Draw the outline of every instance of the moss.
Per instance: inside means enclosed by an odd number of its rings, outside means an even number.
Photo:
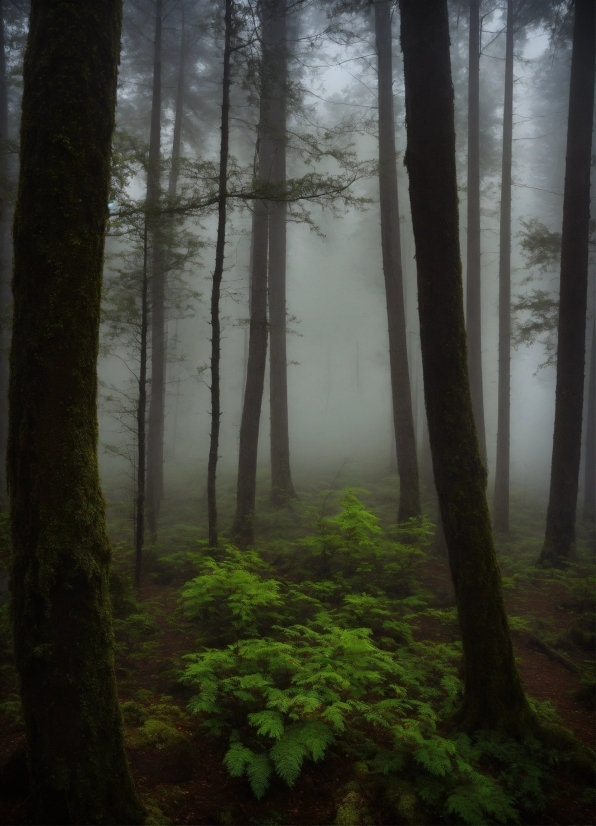
[[[33,1],[24,70],[19,187],[14,222],[14,318],[11,362],[8,464],[13,554],[13,618],[15,651],[28,744],[30,775],[30,820],[45,823],[138,823],[145,815],[135,793],[124,750],[122,725],[115,684],[109,582],[110,552],[97,464],[96,368],[103,256],[121,19],[121,5],[113,0],[80,4]]]
[[[188,737],[168,723],[156,718],[149,718],[140,727],[128,730],[126,736],[128,747],[135,749],[153,747],[161,752],[162,764],[163,771],[172,782],[183,782],[189,780],[192,775],[195,763],[195,755],[192,743]]]
[[[141,727],[148,719],[149,717],[147,710],[132,700],[121,704],[121,708],[123,719],[126,725]]]
[[[425,399],[436,487],[456,598],[464,653],[464,698],[457,722],[465,730],[488,728],[521,737],[533,724],[533,717],[524,694],[511,645],[486,496],[486,473],[479,451],[467,366],[467,350],[459,242],[453,92],[449,51],[449,33],[446,7],[440,3],[420,4],[410,0],[400,0],[406,93],[406,117],[408,137],[406,160],[409,178],[418,275],[418,293]]]
[[[563,726],[552,722],[542,721],[536,730],[536,737],[548,748],[557,752],[559,758],[567,762],[573,774],[580,777],[589,784],[594,785],[596,768],[594,752],[577,739],[571,731]]]
[[[338,826],[361,826],[361,824],[369,824],[373,823],[368,807],[360,786],[357,782],[351,781],[341,788],[336,796],[337,804],[336,817],[334,823]]]
[[[420,799],[415,793],[414,789],[411,783],[402,779],[392,779],[387,783],[384,793],[384,798],[389,809],[392,813],[399,821],[410,824],[423,824],[427,822]]]

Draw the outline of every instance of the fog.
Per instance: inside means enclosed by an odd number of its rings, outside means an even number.
[[[314,227],[294,219],[287,225],[288,399],[292,471],[297,488],[312,484],[321,487],[396,472],[377,181],[374,174],[353,183],[352,192],[369,201],[358,208],[337,206],[338,215],[314,202],[307,205]],[[570,39],[553,40],[546,28],[528,26],[517,37],[515,66],[512,231],[513,300],[527,288],[521,283],[530,274],[519,246],[523,219],[537,218],[553,232],[561,232]],[[167,486],[183,479],[194,497],[203,497],[210,430],[209,368],[209,305],[216,225],[215,214],[187,215],[185,226],[205,243],[198,258],[186,264],[184,277],[188,287],[202,295],[183,316],[169,319],[164,463]],[[359,37],[347,43],[323,33],[330,23],[320,11],[308,10],[294,15],[289,74],[300,90],[287,127],[293,133],[331,128],[350,116],[361,125],[348,136],[360,160],[376,161],[376,63],[371,23],[363,15]],[[494,476],[496,433],[500,169],[504,71],[504,17],[498,9],[485,19],[481,64],[482,305],[484,386],[490,496]],[[221,420],[219,480],[233,485],[237,465],[248,336],[251,204],[236,201],[229,209],[222,305]],[[554,367],[539,367],[545,360],[544,347],[539,343],[511,350],[511,488],[543,496],[548,488],[554,412]],[[416,265],[409,204],[407,172],[402,162],[405,149],[404,95],[397,11],[394,15],[394,97],[402,251],[410,371],[418,452],[422,457],[425,425],[416,289]],[[183,157],[217,162],[219,146],[221,39],[210,31],[198,33],[188,55],[189,91],[183,126]],[[125,390],[136,368],[124,352],[114,348],[100,359],[99,372],[103,399],[100,410],[101,470],[108,499],[121,499],[132,493],[132,464],[134,437],[115,410],[115,391]],[[151,51],[135,54],[125,36],[118,107],[118,127],[149,141]],[[461,244],[465,286],[467,95],[467,21],[452,10],[452,59],[455,90]],[[242,86],[242,66],[237,66],[232,88],[231,151],[240,163],[252,163],[259,103]],[[165,78],[161,146],[166,163],[171,149],[179,12],[172,3],[168,47],[164,56]],[[259,445],[260,480],[266,479],[269,456],[269,394],[266,376]],[[290,145],[287,174],[298,177],[307,167]],[[529,285],[557,291],[556,269]],[[589,315],[594,309],[594,251],[591,247]],[[129,195],[141,197],[145,183],[142,175],[129,183]],[[150,40],[152,20],[149,13],[136,22]],[[114,238],[107,245],[117,253],[127,241]],[[334,170],[333,162],[323,158],[317,169]],[[106,280],[115,277],[107,261]],[[132,26],[130,7],[124,24]]]

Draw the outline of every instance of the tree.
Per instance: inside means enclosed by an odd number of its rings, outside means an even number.
[[[211,426],[207,482],[208,526],[209,547],[218,547],[218,533],[216,483],[220,425],[220,367],[221,345],[221,325],[219,311],[225,252],[227,193],[229,149],[229,117],[230,103],[233,0],[225,0],[224,24],[225,28],[224,43],[220,154],[217,202],[218,216],[215,262],[213,276],[210,313],[211,331]]]
[[[165,374],[166,352],[165,317],[165,265],[162,232],[162,220],[158,210],[160,202],[161,130],[162,57],[161,53],[163,0],[156,0],[154,58],[149,156],[147,175],[147,209],[154,212],[150,219],[150,228],[153,248],[151,290],[151,391],[148,420],[147,463],[147,516],[151,541],[156,541],[160,506],[163,496],[164,428],[165,416]]]
[[[296,495],[292,481],[290,461],[287,378],[286,320],[286,225],[287,203],[283,200],[269,202],[269,255],[268,288],[270,355],[270,396],[271,500],[273,504],[281,506]],[[270,182],[285,185],[286,181],[287,60],[286,23],[286,0],[270,0],[265,5],[266,13],[270,18],[269,28],[271,39],[270,47],[273,72],[268,82],[271,86],[268,119],[272,149]]]
[[[137,486],[135,532],[135,586],[140,587],[142,570],[142,557],[145,528],[145,498],[146,478],[145,474],[146,454],[146,407],[147,385],[147,349],[148,327],[148,245],[147,218],[143,223],[143,250],[141,302],[140,337],[140,359],[138,383],[137,420]]]
[[[9,170],[8,165],[8,100],[7,77],[4,34],[4,2],[0,0],[0,185],[1,189],[0,200],[0,503],[6,503],[6,448],[8,417],[8,361],[7,354],[10,342],[10,276],[11,250],[10,227],[12,212],[10,201],[8,197]]]
[[[499,247],[499,305],[498,362],[498,396],[497,437],[493,517],[495,531],[509,532],[510,442],[511,348],[511,225],[513,113],[513,81],[514,41],[515,34],[531,23],[548,22],[554,11],[551,3],[543,0],[507,0],[504,98],[503,121],[502,159]]]
[[[267,312],[269,210],[267,201],[257,200],[253,208],[250,289],[250,315],[247,369],[240,431],[236,510],[232,531],[233,536],[241,547],[250,546],[254,540],[254,524],[258,443],[266,363],[268,333]],[[270,34],[271,17],[266,11],[262,15],[262,54],[260,70],[260,106],[257,142],[258,150],[258,177],[263,184],[269,180],[271,169],[272,145],[268,120],[270,104],[269,89],[275,65],[271,59]]]
[[[464,655],[464,698],[457,718],[462,729],[490,728],[516,735],[522,734],[533,720],[517,670],[507,622],[486,497],[486,473],[479,451],[468,374],[459,240],[453,92],[450,63],[447,0],[430,0],[422,5],[418,0],[400,0],[406,98],[407,150],[406,155],[417,263],[418,295],[425,398],[435,481],[456,596]]]
[[[468,349],[468,368],[476,426],[482,459],[487,466],[487,456],[484,411],[482,357],[481,296],[481,245],[480,222],[480,115],[479,96],[480,74],[480,0],[470,0],[469,61],[468,106],[468,136],[467,215],[466,322]]]
[[[382,253],[388,321],[390,366],[394,432],[400,487],[399,522],[421,515],[418,466],[409,374],[402,271],[394,122],[393,107],[391,0],[374,0],[375,35],[378,63],[379,155],[379,176]]]
[[[561,252],[559,315],[557,341],[557,371],[555,413],[550,488],[545,537],[539,561],[543,565],[561,565],[569,558],[574,544],[581,445],[584,381],[590,205],[590,172],[594,102],[594,77],[596,69],[596,10],[592,0],[575,0],[575,12],[571,69]]]
[[[593,320],[592,327],[592,339],[590,359],[590,366],[588,384],[588,405],[586,437],[585,482],[583,516],[588,521],[594,523],[596,519],[596,324]]]
[[[40,823],[140,823],[145,816],[134,790],[124,750],[121,718],[116,690],[108,581],[110,555],[97,462],[96,374],[102,269],[122,6],[117,0],[33,0],[24,70],[19,187],[14,226],[14,323],[11,355],[8,466],[13,552],[12,580],[15,654],[29,752],[31,820]]]
[[[501,188],[499,266],[499,328],[498,351],[498,409],[494,504],[494,526],[496,531],[505,532],[509,530],[510,425],[510,401],[511,379],[510,373],[511,309],[511,206],[512,160],[513,98],[513,77],[514,13],[513,0],[507,0],[504,113],[503,118],[503,146]]]

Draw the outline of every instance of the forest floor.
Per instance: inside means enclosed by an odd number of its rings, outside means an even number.
[[[550,765],[541,779],[546,798],[535,810],[519,808],[511,819],[488,807],[481,820],[446,808],[432,819],[402,794],[398,808],[387,806],[387,792],[380,792],[359,755],[339,737],[326,749],[324,760],[305,759],[292,787],[274,775],[265,794],[257,800],[245,775],[232,777],[224,762],[231,742],[226,735],[209,733],[200,722],[202,714],[189,713],[189,703],[197,688],[179,681],[187,662],[185,656],[204,647],[206,637],[198,630],[196,617],[180,611],[182,584],[196,573],[186,555],[180,551],[169,566],[155,560],[136,596],[121,581],[115,594],[118,682],[126,729],[128,753],[136,785],[150,816],[147,823],[204,824],[345,824],[517,822],[524,824],[595,824],[593,791],[586,790],[587,781],[565,762]],[[515,651],[527,696],[543,704],[541,713],[555,717],[591,750],[595,743],[593,597],[593,578],[585,566],[571,575],[546,576],[526,563],[538,541],[532,524],[500,543],[500,558]],[[0,765],[5,767],[0,779],[0,823],[27,823],[23,752],[25,740],[18,707],[14,670],[5,645],[0,673]],[[411,645],[458,646],[458,632],[453,591],[446,561],[430,551],[416,561],[413,593],[432,595],[425,609],[406,616],[412,630]],[[284,565],[274,541],[264,554],[275,562],[277,576]],[[449,723],[442,722],[438,731],[449,738]],[[497,768],[490,760],[485,774],[496,776]],[[125,551],[120,562],[125,569],[131,554]],[[226,647],[220,639],[215,648]]]

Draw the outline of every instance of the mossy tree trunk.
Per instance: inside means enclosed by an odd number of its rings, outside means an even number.
[[[447,0],[400,0],[406,95],[407,149],[406,157],[417,259],[418,296],[425,398],[435,481],[456,596],[464,653],[464,698],[457,720],[463,729],[489,728],[516,735],[522,734],[533,720],[517,670],[507,622],[486,497],[486,473],[479,451],[468,374],[458,222],[453,90],[450,63]]]
[[[596,322],[593,320],[592,331],[592,339],[590,361],[590,367],[588,383],[588,402],[586,440],[585,479],[583,517],[588,521],[594,523],[596,515]]]
[[[147,216],[145,216],[143,232],[143,266],[141,288],[140,350],[140,359],[138,385],[137,416],[137,487],[135,533],[135,583],[138,589],[141,583],[143,549],[145,532],[146,459],[146,417],[148,334],[148,236]]]
[[[388,323],[389,350],[393,417],[397,462],[400,481],[399,522],[421,515],[419,476],[409,371],[401,257],[401,249],[393,103],[392,39],[392,12],[390,0],[374,0],[375,35],[378,64],[379,176],[382,255]]]
[[[269,295],[270,377],[270,399],[271,503],[281,506],[297,496],[292,481],[290,459],[287,366],[286,280],[287,246],[287,203],[283,201],[270,201],[269,206]],[[271,53],[269,125],[272,144],[272,158],[270,180],[281,185],[286,183],[286,133],[287,79],[286,0],[269,0],[265,5],[265,12],[270,18],[269,28],[271,40],[269,46]]]
[[[510,372],[511,350],[511,214],[513,103],[514,16],[513,0],[507,0],[504,109],[503,114],[502,178],[501,187],[499,267],[499,328],[498,351],[498,411],[494,501],[494,526],[496,531],[509,532],[510,442],[510,402],[511,380]]]
[[[163,0],[157,0],[156,5],[153,76],[149,155],[147,179],[147,208],[149,212],[152,247],[151,298],[151,389],[148,416],[147,453],[147,520],[151,542],[155,542],[157,538],[159,513],[164,491],[163,485],[165,402],[166,336],[165,321],[165,266],[162,219],[158,212],[161,194],[161,106],[162,84],[162,26]]]
[[[11,300],[10,284],[11,276],[11,239],[10,230],[12,211],[9,195],[10,181],[9,156],[4,148],[0,146],[0,509],[6,509],[6,448],[8,424],[8,353],[10,342],[10,322]],[[8,96],[4,28],[3,0],[0,0],[0,145],[8,141]]]
[[[479,82],[480,54],[480,27],[479,12],[480,0],[470,0],[469,65],[468,110],[467,245],[466,291],[466,324],[468,348],[468,367],[474,412],[480,450],[483,461],[487,467],[487,456],[484,409],[482,357],[481,292],[481,242],[480,209],[480,119]]]
[[[250,320],[246,380],[240,431],[236,510],[232,531],[233,536],[241,547],[249,547],[254,541],[254,524],[258,444],[263,393],[265,377],[268,333],[267,316],[268,230],[268,204],[263,201],[255,201],[252,223],[251,275],[250,284]],[[271,141],[268,133],[267,114],[269,105],[265,85],[268,68],[266,64],[267,50],[264,49],[262,72],[263,76],[261,93],[259,141],[259,177],[262,182],[268,181],[271,162]]]
[[[233,0],[225,0],[225,10],[224,14],[225,36],[223,63],[222,104],[218,196],[218,218],[215,261],[213,276],[210,308],[211,332],[211,387],[211,426],[207,481],[208,527],[209,546],[215,548],[218,544],[218,524],[216,482],[219,442],[221,408],[220,399],[221,322],[219,313],[225,254],[227,191],[227,177],[229,150],[229,121],[231,74],[231,47]]]
[[[121,22],[120,0],[33,0],[24,69],[19,186],[14,225],[14,323],[11,355],[8,472],[14,554],[12,576],[15,655],[27,736],[30,773],[30,821],[37,823],[141,823],[144,815],[135,793],[124,750],[121,718],[116,691],[108,578],[110,552],[97,464],[97,362],[102,271]]]
[[[590,172],[596,60],[596,10],[593,0],[575,0],[575,12],[571,69],[561,251],[560,296],[558,329],[556,399],[550,489],[544,544],[539,561],[544,565],[559,565],[568,560],[574,546],[581,445],[584,381],[589,242],[590,198]]]

